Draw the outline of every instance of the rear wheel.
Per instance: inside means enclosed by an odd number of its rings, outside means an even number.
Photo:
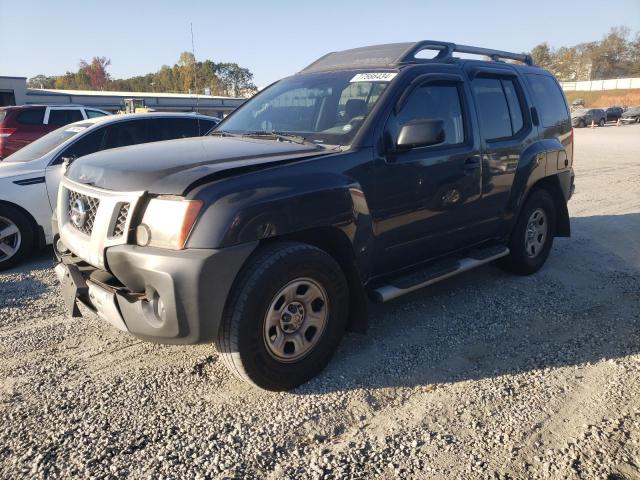
[[[345,330],[348,312],[348,287],[341,268],[332,257],[320,249],[302,243],[284,242],[267,247],[252,257],[239,275],[223,316],[223,321],[217,342],[218,351],[229,370],[240,378],[267,390],[288,390],[304,383],[315,376],[326,366],[338,345]]]
[[[539,270],[545,262],[552,246],[555,233],[556,215],[555,205],[552,197],[546,190],[538,189],[533,192],[525,204],[519,216],[509,243],[510,254],[502,259],[497,263],[504,269],[523,275],[531,274]]]
[[[5,205],[0,205],[0,271],[10,268],[16,265],[20,262],[32,251],[34,243],[34,233],[30,219],[23,213],[19,210],[11,206]]]

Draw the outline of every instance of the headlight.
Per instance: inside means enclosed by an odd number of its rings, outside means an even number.
[[[152,199],[145,210],[141,224],[136,229],[136,243],[141,246],[148,246],[178,250],[183,249],[203,204],[201,200],[185,200],[178,197],[161,197]]]

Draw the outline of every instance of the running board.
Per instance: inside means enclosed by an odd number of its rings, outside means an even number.
[[[442,261],[423,269],[391,280],[389,284],[373,289],[371,293],[374,300],[383,303],[446,279],[475,268],[493,261],[509,254],[509,249],[504,246],[494,246],[469,252],[467,257]]]

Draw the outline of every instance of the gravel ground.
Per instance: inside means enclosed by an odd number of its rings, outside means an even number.
[[[115,330],[94,317],[79,320],[66,318],[47,251],[21,268],[0,275],[0,478],[375,478],[494,479],[549,478],[627,480],[640,478],[640,126],[576,130],[577,191],[570,204],[573,238],[557,240],[545,268],[532,277],[513,277],[490,265],[383,306],[373,305],[368,335],[348,334],[327,371],[295,392],[277,394],[256,390],[228,375],[212,346],[181,347],[147,344]]]

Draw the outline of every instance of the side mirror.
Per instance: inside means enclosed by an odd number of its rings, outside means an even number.
[[[445,138],[444,123],[442,120],[432,119],[415,119],[410,121],[401,127],[396,144],[397,150],[407,150],[412,148],[428,146],[438,144],[444,142]]]
[[[74,155],[69,155],[71,156],[64,156],[60,159],[63,165],[64,170],[66,171],[66,169],[78,158]]]

